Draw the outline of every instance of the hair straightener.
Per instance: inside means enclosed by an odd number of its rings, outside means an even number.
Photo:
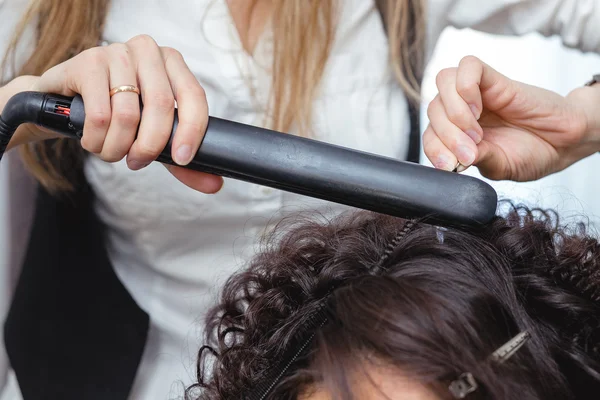
[[[317,141],[217,118],[210,117],[204,139],[197,153],[187,168],[254,183],[304,195],[403,218],[424,218],[427,222],[455,225],[476,225],[488,223],[496,214],[497,194],[489,184],[475,178],[341,147]],[[71,97],[35,92],[22,92],[11,98],[0,115],[0,158],[19,124],[31,123],[51,129],[72,138],[81,139],[85,120],[84,102],[80,96]],[[171,139],[156,161],[176,165],[171,158]],[[173,133],[178,125],[177,110],[175,110]]]

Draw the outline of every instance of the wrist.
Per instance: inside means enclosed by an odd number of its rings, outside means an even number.
[[[581,136],[583,145],[591,147],[591,153],[600,151],[600,82],[593,85],[577,88],[567,95],[567,99],[571,104],[583,120],[581,124],[583,131]]]
[[[25,75],[17,77],[10,81],[5,85],[0,88],[0,112],[4,107],[10,98],[18,93],[30,90],[40,78],[36,76]]]

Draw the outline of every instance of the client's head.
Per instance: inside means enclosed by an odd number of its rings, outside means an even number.
[[[337,399],[441,400],[463,396],[468,399],[593,399],[600,393],[600,245],[581,228],[572,231],[561,228],[553,214],[519,208],[483,227],[467,229],[446,229],[366,212],[350,214],[328,222],[295,221],[294,226],[277,229],[265,250],[255,257],[247,269],[233,276],[224,288],[219,304],[209,316],[207,332],[210,347],[202,348],[198,364],[200,399],[245,399],[256,387],[273,387],[266,399],[322,400]],[[515,337],[514,350],[506,360],[493,359],[494,352]],[[294,354],[293,363],[284,368]]]

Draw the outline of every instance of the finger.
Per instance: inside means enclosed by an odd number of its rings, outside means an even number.
[[[170,137],[174,118],[174,110],[175,102],[171,86],[167,76],[161,52],[153,39],[146,36],[140,36],[131,40],[128,44],[136,63],[137,75],[143,102],[143,109],[138,134],[128,154],[127,159],[128,166],[132,169],[139,169],[154,161],[165,147]]]
[[[111,99],[111,103],[112,115],[109,127],[100,156],[104,160],[110,162],[115,162],[121,160],[126,156],[135,140],[140,119],[139,95],[132,92],[122,92],[114,95]],[[137,79],[133,63],[126,45],[120,44],[114,44],[109,46],[109,61],[110,83],[111,88],[127,85],[138,86]]]
[[[435,168],[448,171],[452,171],[456,166],[458,162],[456,157],[441,141],[433,129],[431,125],[428,125],[423,134],[423,146],[425,154]]]
[[[181,54],[175,50],[168,48],[161,49],[166,69],[178,108],[178,126],[174,135],[172,149],[172,157],[175,162],[181,165],[187,165],[196,153],[203,139],[208,121],[208,108],[205,94],[203,89],[194,75],[187,66]]]
[[[478,146],[478,155],[476,161],[473,163],[485,177],[497,180],[506,179],[510,176],[507,168],[508,162],[506,155],[500,150],[493,151],[493,144],[483,141]],[[430,124],[425,130],[423,136],[423,142],[424,152],[435,168],[448,171],[452,171],[456,168],[458,163],[457,159],[454,155],[441,141]],[[469,168],[460,164],[455,172],[462,172]]]
[[[459,94],[457,90],[457,68],[443,70],[437,75],[436,82],[439,92],[439,94],[449,120],[459,128],[477,144],[483,139],[483,131],[469,105]]]
[[[503,108],[507,104],[514,98],[514,91],[511,87],[511,80],[498,72],[474,56],[467,56],[461,60],[458,69],[456,80],[456,87],[459,94],[469,106],[475,108],[474,114],[478,120],[483,112],[484,103],[486,109],[493,111]]]
[[[430,104],[427,112],[431,126],[438,137],[445,146],[451,151],[461,164],[465,166],[470,166],[475,160],[477,156],[477,145],[466,134],[449,120],[446,114],[444,106],[438,94]]]
[[[467,56],[461,60],[457,69],[456,80],[456,89],[459,95],[469,107],[472,113],[477,120],[480,118],[483,108],[480,85],[483,72],[483,62],[474,56]]]
[[[179,167],[165,164],[162,164],[168,169],[170,173],[187,186],[202,193],[211,194],[217,193],[222,187],[224,182],[222,177]]]
[[[83,148],[92,153],[100,153],[102,148],[111,117],[109,90],[108,62],[105,50],[101,48],[94,48],[85,51],[72,59],[56,66],[44,73],[36,85],[36,90],[70,96],[77,94],[81,95],[85,104],[86,117],[84,123],[84,129],[81,144]]]

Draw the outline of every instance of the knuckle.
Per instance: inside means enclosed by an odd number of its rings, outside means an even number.
[[[111,117],[111,112],[108,110],[99,109],[86,112],[86,123],[97,129],[104,129],[108,128]]]
[[[430,149],[431,148],[432,138],[433,140],[432,135],[434,134],[430,126],[423,132],[422,139],[424,150]]]
[[[192,95],[196,96],[202,100],[202,101],[206,102],[206,93],[203,87],[199,84],[197,84],[190,88],[192,92]]]
[[[469,118],[468,114],[464,111],[460,109],[454,108],[450,108],[452,109],[446,110],[448,118],[451,122],[458,123],[463,123],[468,122]]]
[[[102,150],[102,142],[98,140],[93,140],[90,136],[90,135],[85,133],[81,139],[81,146],[87,151],[94,154],[99,154]]]
[[[107,46],[106,47],[107,50],[118,52],[120,53],[125,52],[125,53],[128,52],[127,45],[124,43],[120,43],[116,42],[118,43],[112,43]]]
[[[434,114],[433,108],[432,104],[430,104],[427,109],[426,114],[429,120],[431,121]]]
[[[448,140],[448,144],[447,146],[448,148],[453,154],[458,155],[459,153],[459,149],[461,145],[459,138],[455,135],[448,135],[447,142]]]
[[[104,47],[95,47],[82,52],[80,56],[85,57],[85,61],[91,65],[95,66],[107,63],[107,59],[106,50]]]
[[[431,101],[427,109],[427,116],[430,121],[431,121],[436,114],[440,106],[440,100],[439,96],[436,96],[433,101]]]
[[[113,43],[108,46],[107,45],[107,50],[118,54],[128,54],[129,50],[127,45],[123,43]]]
[[[129,149],[122,145],[117,145],[113,148],[109,149],[103,149],[99,156],[102,160],[111,163],[117,162],[122,160],[126,155]]]
[[[467,93],[477,89],[477,85],[474,81],[470,81],[462,80],[457,82],[456,87],[458,93],[461,94]]]
[[[423,147],[423,153],[430,159],[432,158],[434,150],[432,147],[430,142],[429,141],[426,145],[424,142]]]
[[[453,79],[456,74],[456,68],[446,68],[439,71],[439,72],[436,77],[436,83],[438,86],[452,79]]]
[[[181,60],[182,62],[184,58],[182,54],[177,50],[171,47],[162,47],[161,49],[166,59]]]
[[[137,155],[136,159],[147,160],[154,160],[161,152],[164,148],[160,144],[155,141],[142,141],[137,144],[135,151]]]
[[[136,128],[140,121],[140,114],[139,110],[131,108],[124,107],[119,109],[113,113],[113,119],[121,126],[128,128]]]
[[[479,64],[483,62],[478,58],[475,56],[471,55],[467,55],[462,58],[459,63],[459,66],[461,66],[469,64]]]
[[[127,42],[133,46],[137,46],[146,48],[149,47],[157,47],[157,44],[155,40],[149,35],[145,34],[141,34],[134,37]]]
[[[186,132],[190,135],[192,139],[197,139],[201,137],[204,133],[205,129],[205,124],[198,120],[180,120],[178,126],[182,131]]]
[[[424,148],[424,152],[427,158],[434,163],[436,162],[438,158],[440,153],[439,149],[429,146],[426,148]]]
[[[206,106],[206,94],[204,88],[198,84],[193,84],[195,85],[190,85],[183,89],[179,90],[178,94],[178,98],[182,98],[186,97],[193,101],[193,103],[199,108],[202,106]]]
[[[423,148],[423,152],[427,158],[431,160],[432,158],[432,150],[430,146],[424,144]]]
[[[164,92],[157,92],[153,93],[147,93],[144,101],[147,106],[156,108],[161,112],[169,112],[173,110],[175,104],[175,100],[172,93]]]
[[[427,145],[424,144],[423,151],[425,155],[434,165],[439,164],[439,160],[441,155],[442,155],[442,148],[437,144],[440,143],[435,141],[431,139]]]

